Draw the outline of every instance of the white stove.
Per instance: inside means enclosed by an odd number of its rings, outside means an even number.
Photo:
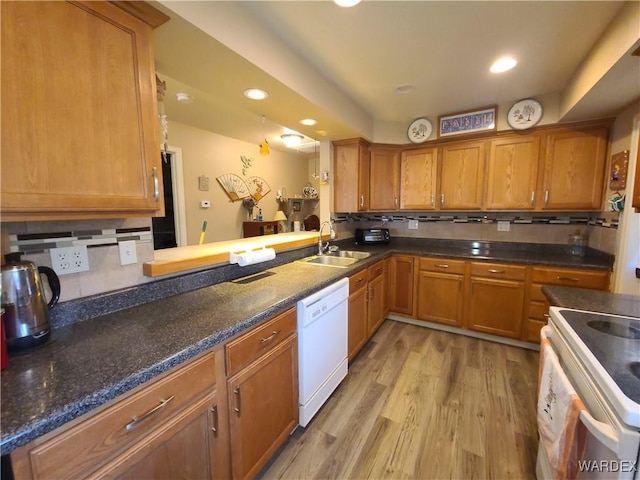
[[[588,428],[587,446],[583,457],[586,461],[577,478],[614,479],[631,479],[640,480],[639,452],[640,448],[640,318],[556,307],[550,307],[549,325],[543,328],[541,336],[549,339],[552,348],[559,359],[562,369],[587,409],[580,414],[580,421]],[[538,479],[549,478],[550,474],[545,468],[546,458],[539,448],[537,471]]]

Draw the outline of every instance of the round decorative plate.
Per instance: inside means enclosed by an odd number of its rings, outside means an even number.
[[[312,186],[308,185],[303,188],[303,193],[305,198],[309,198],[313,199],[318,198],[318,193],[316,189]]]
[[[411,123],[408,128],[407,135],[409,140],[414,143],[422,143],[426,141],[430,136],[432,132],[433,128],[431,123],[428,119],[424,118],[418,118]]]
[[[536,125],[542,117],[543,113],[542,105],[536,100],[530,98],[517,101],[509,110],[507,117],[507,122],[513,129],[522,130],[530,128]]]

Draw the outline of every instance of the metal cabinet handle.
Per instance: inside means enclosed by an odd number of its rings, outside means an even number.
[[[213,425],[211,428],[214,433],[215,438],[216,437],[218,436],[219,420],[218,411],[218,407],[216,403],[211,409]]]
[[[241,405],[241,396],[240,387],[238,386],[233,392],[236,397],[236,407],[234,407],[234,411],[237,413],[238,417],[240,417]]]
[[[551,318],[549,314],[545,313],[544,315],[543,313],[543,318],[548,322],[550,319]]]
[[[394,197],[394,205],[397,209],[398,205],[398,197]]]
[[[382,271],[382,267],[377,267],[375,270],[376,273],[381,273]]]
[[[580,279],[579,278],[571,277],[559,276],[558,275],[557,280],[562,281],[579,282]]]
[[[494,274],[502,274],[506,273],[505,270],[489,269],[488,272]]]
[[[276,331],[274,330],[270,336],[261,339],[261,343],[263,344],[271,340],[281,332],[280,330]]]
[[[158,171],[157,167],[153,167],[153,172],[152,172],[154,187],[154,198],[156,202],[158,202],[160,197],[159,184]]]
[[[548,206],[549,196],[549,191],[547,190],[545,191],[544,200],[544,206],[546,207]]]
[[[533,191],[531,192],[530,205],[532,207],[534,207],[535,199],[535,191]]]
[[[364,195],[360,195],[360,207],[364,207]]]
[[[449,265],[447,264],[436,264],[435,266],[438,268],[449,268]]]
[[[359,284],[363,282],[364,280],[364,278],[358,278],[360,279],[356,280],[356,284]]]
[[[435,200],[434,195],[432,192],[431,197],[431,207],[434,207]]]
[[[443,207],[445,203],[445,194],[441,194],[441,206]]]
[[[173,395],[167,399],[161,399],[160,403],[156,406],[150,410],[146,412],[139,417],[132,417],[132,421],[125,426],[126,430],[130,430],[138,424],[163,408],[170,402],[174,399]]]

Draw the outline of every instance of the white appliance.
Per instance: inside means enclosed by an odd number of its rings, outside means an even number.
[[[550,307],[549,324],[542,329],[541,338],[548,338],[564,372],[587,410],[580,413],[580,421],[586,426],[588,433],[585,451],[578,469],[578,479],[631,479],[640,480],[639,452],[640,448],[640,318],[554,307]],[[544,448],[538,447],[536,474],[539,480],[552,478]]]
[[[349,280],[345,278],[297,303],[298,348],[299,352],[299,424],[305,427],[345,377],[348,369],[347,354]]]

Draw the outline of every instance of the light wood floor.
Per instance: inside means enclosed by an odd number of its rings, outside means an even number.
[[[535,478],[535,460],[537,448],[535,405],[538,353],[533,351],[387,320],[350,366],[348,376],[305,430],[299,427],[259,476],[264,479],[439,479],[443,478],[468,479],[478,478],[499,479]]]

